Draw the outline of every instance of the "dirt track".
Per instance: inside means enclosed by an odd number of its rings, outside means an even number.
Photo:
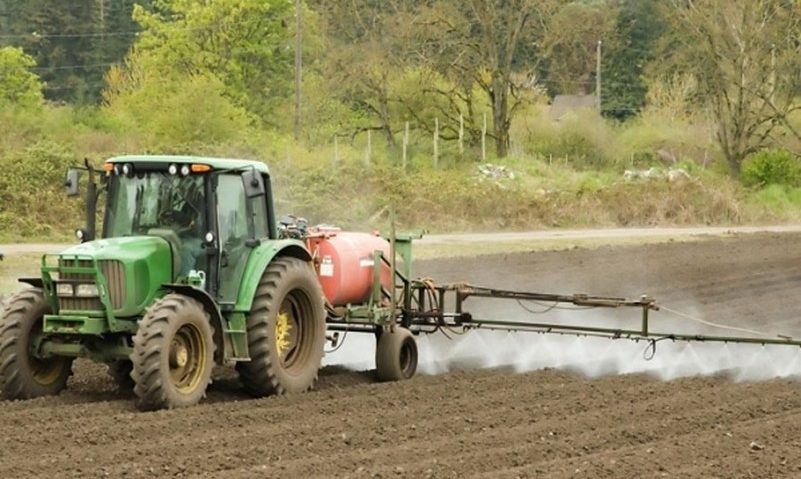
[[[0,477],[194,476],[209,477],[625,477],[801,477],[801,383],[787,378],[735,383],[730,370],[713,376],[660,381],[644,374],[609,375],[591,379],[576,373],[551,368],[518,375],[510,370],[465,370],[432,376],[421,375],[406,383],[374,384],[371,372],[352,372],[330,366],[323,370],[318,391],[294,397],[253,400],[243,395],[233,374],[221,370],[206,402],[189,410],[137,413],[130,397],[116,391],[99,366],[79,361],[67,392],[58,397],[19,402],[0,402]],[[801,236],[786,234],[700,242],[486,257],[419,263],[417,273],[444,281],[460,280],[514,289],[635,296],[645,292],[676,309],[759,330],[788,332],[801,315]],[[496,314],[519,314],[504,306]]]

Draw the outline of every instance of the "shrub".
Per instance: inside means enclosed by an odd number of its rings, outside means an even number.
[[[514,152],[523,155],[532,155],[555,160],[561,160],[579,170],[592,169],[602,169],[613,165],[616,160],[616,140],[613,127],[592,111],[571,112],[558,121],[554,121],[549,117],[545,106],[531,108],[514,121],[511,132]]]
[[[801,165],[796,157],[786,150],[762,150],[749,158],[742,164],[741,178],[744,185],[749,186],[763,187],[769,185],[801,186]]]
[[[24,53],[20,47],[0,47],[0,105],[7,104],[15,104],[26,107],[35,107],[40,105],[42,101],[42,84],[38,76],[30,71],[36,64],[32,57]]]
[[[106,95],[105,111],[108,115],[107,120],[127,125],[131,130],[151,136],[150,147],[161,152],[193,152],[202,146],[243,140],[251,130],[251,117],[245,110],[237,106],[224,95],[224,86],[220,80],[210,75],[191,75],[186,77],[164,78],[147,78],[133,88],[121,88]]]
[[[0,177],[0,237],[32,237],[41,238],[64,234],[81,223],[81,202],[66,201],[63,187],[65,172],[70,165],[80,163],[78,156],[59,145],[48,142],[39,142],[24,150],[0,157],[0,169],[3,173]]]

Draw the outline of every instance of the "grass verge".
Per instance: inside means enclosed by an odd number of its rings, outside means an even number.
[[[20,277],[36,277],[40,276],[41,254],[37,253],[24,253],[6,256],[4,260],[0,262],[0,296],[17,291],[25,286],[16,280]]]

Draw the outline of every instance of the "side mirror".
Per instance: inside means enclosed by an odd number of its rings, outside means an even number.
[[[76,230],[75,231],[75,235],[78,240],[82,243],[83,243],[90,240],[91,239],[89,234],[86,229],[81,228]]]
[[[262,175],[253,168],[242,174],[242,178],[246,195],[248,198],[252,198],[262,196],[266,194],[265,184]]]
[[[67,196],[79,196],[79,170],[70,168],[68,171],[65,183],[66,191]]]

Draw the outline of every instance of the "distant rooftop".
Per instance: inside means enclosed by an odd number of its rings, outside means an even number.
[[[549,114],[550,118],[554,121],[561,120],[568,112],[585,109],[595,109],[596,105],[596,96],[593,94],[588,94],[586,95],[557,95],[553,100]]]

